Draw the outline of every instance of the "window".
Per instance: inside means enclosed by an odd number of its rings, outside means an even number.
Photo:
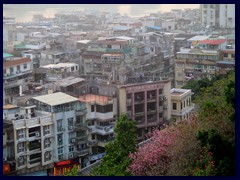
[[[232,58],[236,59],[235,58],[235,54],[232,54]]]
[[[69,138],[69,144],[73,143],[72,140],[74,137],[74,133],[72,132],[68,134]]]
[[[114,111],[113,110],[113,105],[111,104],[103,106],[99,105],[96,105],[96,112],[105,113]]]
[[[175,110],[177,110],[177,103],[173,103],[172,105],[173,105],[172,109]]]
[[[73,118],[68,118],[68,127],[69,127],[73,127]],[[72,128],[68,128],[70,129]]]
[[[176,81],[176,84],[179,86],[183,86],[183,81]]]
[[[83,116],[76,116],[76,123],[78,124],[82,124],[83,122]]]
[[[226,53],[224,53],[224,57],[228,57],[228,54]]]
[[[58,155],[64,154],[63,153],[63,147],[59,148],[58,149]]]
[[[91,112],[94,112],[94,105],[91,105]]]
[[[179,72],[177,74],[178,77],[182,77],[183,75],[183,73]]]
[[[16,152],[20,153],[25,151],[25,147],[23,141],[22,143],[18,143],[17,148],[18,151]]]
[[[57,143],[58,141],[58,146],[64,145],[63,144],[63,139],[62,134],[58,134],[60,135],[57,135],[57,141],[58,139]]]
[[[206,65],[204,65],[204,69],[208,69],[208,66]]]
[[[25,69],[27,69],[27,64],[24,64],[23,67]]]
[[[26,163],[25,158],[26,157],[21,156],[18,158],[18,167],[25,165],[25,161]]]
[[[182,63],[176,63],[177,67],[184,67],[184,64]]]
[[[159,89],[159,94],[163,94],[163,89]]]
[[[44,133],[44,135],[50,134],[50,125],[45,126],[43,127]]]
[[[44,147],[45,149],[50,147],[51,146],[51,142],[50,138],[46,138],[44,141]]]
[[[74,67],[75,66],[71,67],[71,72],[74,71]]]
[[[44,159],[45,163],[46,161],[50,161],[51,159],[51,153],[52,152],[49,151],[45,152],[44,157]]]
[[[10,67],[10,73],[13,73],[13,67]]]
[[[163,117],[163,113],[159,113],[159,118],[162,118]]]
[[[73,152],[74,150],[74,146],[69,146],[69,152]]]
[[[142,137],[142,129],[137,129],[137,135],[138,137]]]
[[[63,120],[61,119],[59,120],[57,120],[57,130],[58,132],[62,131],[62,124]]]
[[[18,64],[17,69],[18,70],[20,70],[20,66]]]
[[[215,66],[210,66],[210,69],[214,70],[215,68]]]
[[[183,103],[181,101],[181,111],[183,108]]]
[[[24,138],[24,129],[19,129],[21,130],[17,130],[17,140],[18,140],[22,138]]]

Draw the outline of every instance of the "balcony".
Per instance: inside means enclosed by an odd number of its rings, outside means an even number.
[[[76,116],[83,115],[87,114],[87,109],[85,109],[87,108],[76,111]]]
[[[113,133],[114,125],[105,126],[101,126],[98,125],[89,127],[90,128],[89,132],[92,133],[96,133],[102,135],[112,134]]]
[[[149,110],[148,109],[147,114],[155,114],[156,112],[156,110]]]
[[[88,130],[88,128],[87,123],[75,123],[75,126],[72,128],[76,131],[80,131],[79,130],[85,131],[83,130]]]
[[[175,116],[183,116],[188,113],[192,111],[194,109],[195,105],[194,103],[191,103],[191,105],[186,107],[179,111],[175,110],[172,110],[171,114]]]
[[[147,123],[156,123],[157,122],[157,118],[155,117],[151,118],[149,118],[147,119]]]
[[[71,142],[75,144],[78,144],[82,142],[82,143],[87,142],[87,136],[79,136],[81,137],[76,137],[71,139]]]
[[[156,100],[156,96],[151,96],[147,98],[147,101],[150,102],[155,102]]]
[[[95,146],[99,143],[98,142],[97,140],[89,140],[87,144],[88,147]]]
[[[135,117],[144,115],[144,112],[135,112]]]
[[[114,140],[114,137],[110,137],[112,138],[104,139],[99,139],[98,142],[98,146],[104,147],[110,142]]]
[[[29,133],[29,137],[27,139],[28,141],[32,141],[36,139],[40,139],[41,137],[41,133],[40,135],[39,131],[35,131],[37,132],[33,132]]]
[[[78,151],[75,151],[74,155],[75,153],[78,157],[81,156],[85,156],[89,154],[89,149],[82,149]]]

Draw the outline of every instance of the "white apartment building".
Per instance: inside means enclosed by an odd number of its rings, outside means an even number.
[[[201,11],[201,15],[202,25],[206,26],[205,27],[209,25],[209,26],[219,28],[235,28],[235,4],[202,4],[200,7]]]
[[[75,159],[81,164],[86,164],[88,160],[87,160],[86,156],[89,152],[86,149],[84,144],[88,143],[87,142],[87,129],[84,125],[84,121],[86,112],[85,103],[80,103],[79,99],[76,98],[61,92],[55,93],[41,96],[33,97],[33,103],[36,104],[36,109],[38,112],[45,113],[51,115],[54,126],[54,156],[53,158],[54,162],[58,162],[66,160]]]

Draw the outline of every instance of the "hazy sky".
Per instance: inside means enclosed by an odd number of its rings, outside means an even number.
[[[94,10],[115,13],[117,12],[121,14],[126,14],[130,16],[139,16],[146,15],[150,13],[159,12],[167,12],[171,10],[172,9],[179,9],[192,8],[190,9],[199,8],[199,4],[103,4],[48,4],[4,4],[3,7],[3,16],[17,17],[16,18],[17,21],[31,21],[34,14],[43,14],[45,18],[46,17],[54,17],[54,14],[60,11],[85,10]]]

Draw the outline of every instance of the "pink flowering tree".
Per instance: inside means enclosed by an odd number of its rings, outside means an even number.
[[[167,171],[168,167],[168,166],[171,161],[172,156],[170,151],[169,151],[174,144],[174,142],[178,133],[177,129],[172,127],[168,127],[165,129],[160,131],[158,130],[153,131],[151,139],[142,146],[140,146],[137,152],[130,154],[131,159],[132,157],[132,162],[130,166],[129,167],[130,172],[134,175],[139,176],[162,175],[165,175]]]

